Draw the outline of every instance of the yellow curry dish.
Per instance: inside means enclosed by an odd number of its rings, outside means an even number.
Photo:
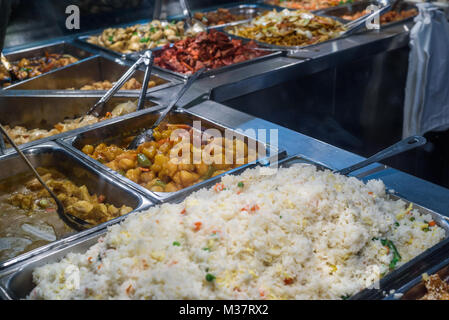
[[[38,180],[29,174],[23,174],[0,181],[0,261],[6,260],[56,240],[73,232],[59,217],[56,211],[56,204],[49,194]],[[78,186],[56,169],[40,167],[36,169],[42,178],[55,193],[67,212],[94,225],[102,223],[131,212],[132,208],[124,205],[117,207],[109,203],[107,198],[101,194],[92,194],[85,185]]]
[[[228,171],[241,165],[255,160],[253,153],[248,151],[248,145],[243,141],[236,139],[231,140],[223,138],[210,139],[201,145],[200,155],[212,149],[210,159],[201,158],[196,165],[193,159],[194,147],[191,139],[184,139],[180,136],[174,139],[172,135],[176,129],[182,129],[191,136],[193,131],[190,126],[182,124],[162,124],[154,130],[154,140],[140,145],[136,150],[126,150],[127,145],[133,140],[133,136],[123,140],[120,145],[101,143],[95,146],[91,145],[84,145],[81,151],[129,179],[147,189],[154,192],[175,192]],[[192,150],[189,161],[177,161],[176,157],[172,157],[173,153],[182,150]],[[219,145],[220,154],[213,153],[218,149],[211,147]]]

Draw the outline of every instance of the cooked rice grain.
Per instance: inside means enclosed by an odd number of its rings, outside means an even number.
[[[112,226],[104,237],[84,254],[69,254],[62,261],[37,268],[33,275],[36,286],[28,298],[37,299],[340,299],[356,293],[372,283],[389,271],[395,252],[382,244],[382,239],[388,239],[394,243],[402,258],[397,264],[396,268],[444,239],[445,231],[437,226],[425,227],[432,219],[431,215],[422,215],[402,202],[387,199],[384,183],[374,180],[365,184],[357,179],[334,174],[329,171],[317,171],[314,166],[299,164],[280,170],[273,176],[260,175],[258,169],[249,169],[239,176],[225,176],[222,180],[225,189],[217,188],[203,189],[191,195],[179,204],[164,204],[131,216],[119,225]],[[79,287],[72,285],[68,275],[79,268],[80,277]]]

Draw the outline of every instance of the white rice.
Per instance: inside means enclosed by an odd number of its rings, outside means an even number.
[[[69,254],[60,262],[46,265],[35,270],[33,276],[36,286],[28,298],[35,299],[339,299],[354,294],[373,283],[390,270],[389,266],[394,256],[393,251],[382,245],[381,239],[389,239],[395,244],[402,258],[396,268],[442,240],[445,234],[442,228],[424,224],[432,220],[431,215],[422,215],[416,210],[407,207],[403,201],[387,200],[385,186],[381,181],[372,180],[365,184],[357,179],[333,174],[329,171],[317,171],[313,166],[298,164],[286,169],[281,169],[273,176],[260,175],[257,169],[249,169],[239,176],[225,176],[222,180],[225,190],[203,189],[191,195],[179,204],[164,204],[131,216],[119,225],[112,226],[104,237],[84,254]],[[243,181],[243,188],[237,185]]]

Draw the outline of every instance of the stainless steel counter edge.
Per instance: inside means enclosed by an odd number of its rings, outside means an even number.
[[[206,101],[188,110],[229,127],[243,130],[250,129],[264,129],[268,130],[273,129],[278,131],[279,148],[287,151],[289,155],[298,154],[335,169],[340,169],[365,159],[360,156],[288,129],[270,122],[249,115],[218,103],[211,101]],[[406,199],[449,217],[449,189],[444,188],[400,171],[392,168],[388,168],[376,173],[364,177],[363,180],[376,179],[382,179],[388,189],[393,189],[397,194]],[[364,171],[374,168],[380,164],[374,164],[364,169]]]

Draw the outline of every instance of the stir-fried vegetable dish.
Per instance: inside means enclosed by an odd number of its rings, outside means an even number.
[[[287,46],[303,46],[315,44],[335,38],[341,35],[345,30],[344,26],[339,22],[331,18],[319,16],[309,12],[300,10],[294,11],[286,9],[280,12],[273,10],[253,20],[247,24],[237,26],[229,27],[225,30],[234,35],[274,45]]]
[[[99,35],[95,36],[91,36],[88,40],[89,43],[101,46],[114,51],[126,54],[154,48],[183,39],[194,33],[194,30],[185,30],[183,21],[176,22],[174,21],[171,22],[165,21],[154,20],[148,23],[136,25],[124,28],[110,28],[106,29]]]
[[[78,59],[68,54],[51,53],[45,52],[45,56],[41,57],[27,58],[23,58],[19,61],[11,62],[13,72],[18,80],[24,80],[38,76],[49,71],[69,65],[78,61]],[[9,78],[9,75],[6,70],[0,72],[1,79]],[[3,85],[7,86],[12,83],[8,82]]]
[[[172,46],[166,46],[161,51],[156,53],[155,64],[166,69],[185,74],[191,74],[203,68],[211,69],[215,69],[253,59],[267,54],[268,52],[256,49],[257,45],[253,42],[244,44],[241,40],[231,39],[225,34],[211,29],[209,33],[203,32],[198,34],[197,36],[178,41]]]

